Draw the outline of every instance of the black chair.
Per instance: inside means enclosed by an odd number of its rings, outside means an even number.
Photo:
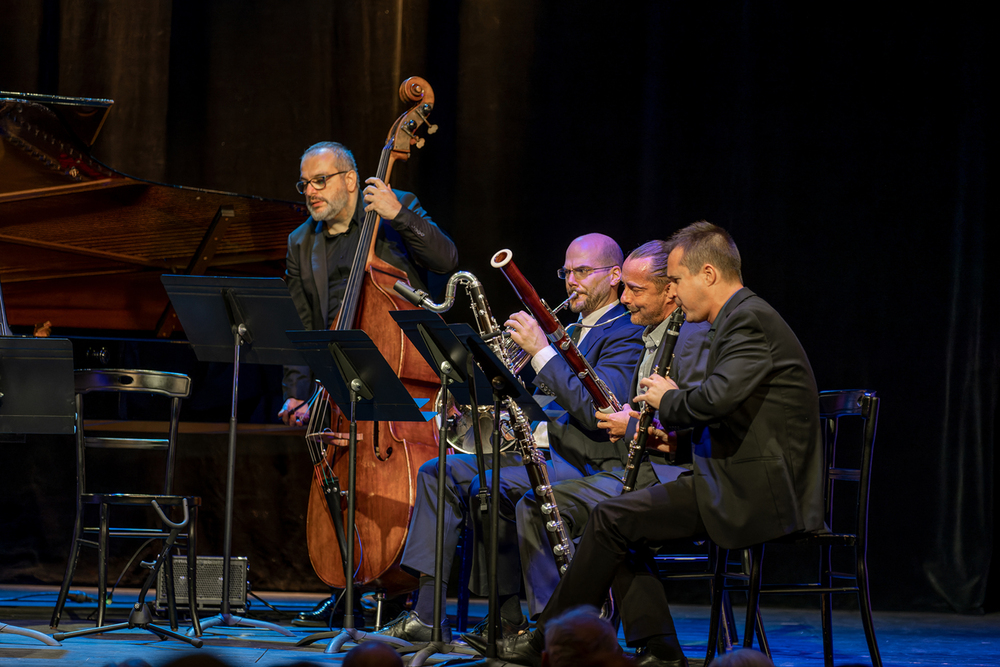
[[[725,550],[720,550],[715,587],[718,591],[742,590],[747,593],[748,603],[743,647],[752,647],[751,630],[760,619],[759,598],[760,594],[818,594],[821,598],[821,612],[825,665],[833,667],[832,624],[832,593],[853,593],[857,595],[870,655],[874,667],[882,666],[872,620],[867,563],[867,540],[870,478],[880,399],[873,390],[823,391],[820,395],[820,416],[823,421],[825,457],[827,473],[824,494],[826,525],[832,530],[806,534],[793,534],[766,544],[790,544],[819,547],[818,581],[786,584],[760,584],[765,544],[755,545],[750,550],[750,575],[728,572],[725,566],[727,559]],[[853,525],[848,531],[838,532],[841,522],[834,521],[835,491],[840,482],[852,482],[855,486],[849,498]],[[714,596],[706,663],[713,659],[719,631],[722,596]],[[838,442],[841,420],[846,417],[860,419],[856,447]],[[834,547],[850,552],[854,562],[854,573],[834,570],[832,559]],[[838,462],[852,455],[857,461],[857,467],[841,467]],[[759,634],[761,651],[771,656],[761,628]]]
[[[82,546],[95,547],[98,553],[98,606],[96,626],[103,627],[106,613],[108,548],[110,538],[168,539],[170,528],[161,524],[159,528],[126,527],[112,527],[110,515],[111,506],[152,507],[153,500],[162,508],[183,507],[185,499],[190,510],[190,520],[186,534],[179,535],[187,548],[188,602],[193,614],[196,607],[196,518],[201,499],[193,496],[181,496],[172,494],[181,400],[190,394],[190,379],[182,374],[142,370],[103,369],[99,370],[78,370],[75,374],[76,404],[77,504],[71,550],[65,574],[50,624],[53,629],[58,626],[73,579]],[[83,411],[84,395],[98,392],[135,393],[168,397],[170,405],[169,426],[165,437],[151,438],[145,433],[132,437],[99,437],[87,434],[84,428]],[[147,451],[165,454],[163,486],[157,493],[122,493],[92,492],[88,490],[86,468],[88,449]],[[167,557],[164,563],[170,628],[177,630],[176,609],[173,591],[172,559]],[[98,526],[84,526],[84,513],[87,506],[98,506]]]

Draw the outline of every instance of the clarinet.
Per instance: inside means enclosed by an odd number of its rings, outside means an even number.
[[[573,554],[573,547],[561,518],[548,474],[544,454],[538,450],[530,425],[522,410],[513,399],[506,397],[503,402],[511,421],[511,427],[532,487],[541,504],[540,509],[546,517],[546,532],[560,575],[567,569]],[[457,284],[463,284],[470,297],[478,331],[488,343],[492,350],[516,376],[519,370],[518,363],[512,356],[510,347],[506,345],[483,292],[481,283],[472,273],[461,271],[452,275],[446,288],[445,302],[439,304],[432,302],[426,292],[415,290],[401,281],[395,283],[395,290],[414,304],[437,313],[446,312],[453,304]]]
[[[645,449],[648,436],[648,429],[651,424],[655,410],[652,406],[644,402],[635,434],[629,445],[627,461],[623,478],[623,494],[632,491],[636,483],[641,459]],[[685,319],[684,314],[678,306],[668,318],[666,330],[657,355],[651,374],[666,377],[672,364],[673,353],[678,339],[680,329]],[[636,400],[642,400],[640,395]]]
[[[556,350],[566,361],[591,396],[598,411],[606,414],[622,411],[622,406],[620,402],[598,376],[588,361],[580,352],[559,321],[512,261],[512,252],[507,248],[496,253],[491,260],[491,265],[503,272],[526,308],[536,320],[549,341],[554,344]]]

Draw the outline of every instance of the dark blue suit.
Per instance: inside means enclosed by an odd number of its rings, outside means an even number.
[[[568,416],[565,424],[550,424],[550,446],[560,455],[547,465],[551,482],[582,477],[594,469],[604,469],[611,459],[618,460],[618,454],[610,455],[587,437],[601,438],[605,448],[612,446],[603,432],[594,430],[593,402],[560,356],[555,356],[544,366],[536,381],[542,391],[552,394]],[[619,303],[607,312],[583,339],[579,349],[613,393],[627,392],[628,383],[642,349],[641,328],[631,323],[626,312]],[[497,496],[500,503],[501,521],[499,542],[498,579],[501,596],[516,593],[520,590],[520,569],[514,513],[515,505],[530,487],[520,454],[509,450],[501,454],[501,488]],[[404,567],[415,572],[432,573],[434,565],[435,515],[437,487],[437,459],[421,465],[417,479],[416,501],[402,561]],[[449,573],[461,530],[462,515],[469,510],[470,499],[476,498],[479,487],[475,457],[471,455],[448,456],[445,474],[447,480],[445,517],[444,572]],[[480,595],[488,590],[485,549],[482,526],[476,524],[476,554],[470,588]],[[599,458],[593,461],[586,458],[588,453],[595,453]],[[477,519],[480,513],[476,511],[471,515]]]

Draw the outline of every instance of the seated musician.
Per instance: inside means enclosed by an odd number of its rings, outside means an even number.
[[[629,322],[625,308],[617,301],[623,252],[607,235],[590,234],[575,239],[568,247],[560,276],[564,276],[567,293],[577,292],[569,307],[582,317],[580,350],[613,393],[626,394],[630,375],[642,350],[641,329]],[[619,461],[617,456],[609,457],[602,451],[610,446],[607,434],[597,429],[591,398],[560,357],[552,351],[537,362],[537,384],[544,384],[569,415],[568,424],[554,427],[549,439],[554,455],[546,467],[551,481],[582,477]],[[436,515],[438,472],[437,460],[430,460],[419,469],[415,505],[401,566],[420,577],[419,594],[415,609],[391,623],[381,632],[410,641],[428,641],[431,636],[435,558]],[[506,627],[514,630],[525,625],[519,602],[520,577],[513,512],[514,506],[530,486],[520,453],[512,449],[501,454],[500,511],[504,518],[501,523],[499,577],[502,617]],[[448,456],[445,473],[446,493],[443,573],[450,573],[461,530],[462,518],[478,488],[477,465],[474,455]],[[480,595],[487,592],[486,567],[478,567],[469,586]],[[602,441],[601,458],[593,458],[593,441]],[[451,629],[446,623],[441,632],[445,641],[450,641]],[[447,587],[442,581],[442,596]]]
[[[386,224],[380,224],[375,250],[379,257],[406,272],[411,285],[424,290],[428,271],[440,274],[450,273],[458,267],[457,250],[452,240],[434,223],[413,194],[391,189],[378,178],[368,178],[362,192],[354,156],[345,146],[334,142],[320,142],[308,148],[301,157],[299,182],[295,186],[304,196],[310,217],[289,235],[286,262],[286,283],[305,329],[326,329],[335,321],[344,296],[365,213],[374,209]],[[313,393],[313,382],[308,367],[285,367],[283,386],[285,402],[279,415],[285,424],[305,424],[309,415],[307,401]]]
[[[739,253],[729,234],[720,228],[702,220],[672,235],[667,271],[679,304],[690,322],[709,322],[710,353],[706,377],[700,385],[682,389],[672,380],[655,377],[642,380],[648,403],[657,407],[663,425],[693,427],[693,474],[603,501],[592,512],[574,559],[541,614],[537,630],[501,642],[497,657],[518,664],[539,665],[545,623],[563,611],[579,604],[601,604],[611,583],[621,607],[626,642],[641,649],[637,665],[686,666],[661,582],[648,567],[647,546],[668,540],[705,535],[726,549],[737,549],[799,531],[822,529],[822,448],[816,384],[808,358],[791,329],[771,306],[742,285]]]
[[[623,291],[621,301],[631,314],[631,323],[644,327],[641,334],[644,352],[634,370],[629,388],[629,401],[633,406],[639,380],[649,375],[666,330],[668,318],[676,307],[671,286],[666,277],[669,248],[664,241],[651,241],[636,249],[626,258],[622,270]],[[594,506],[601,500],[620,495],[629,442],[634,434],[637,421],[629,415],[635,408],[625,403],[622,411],[606,415],[596,413],[597,427],[608,430],[614,445],[602,443],[610,461],[603,472],[582,478],[563,481],[553,485],[553,494],[570,538],[579,538]],[[541,512],[543,501],[530,491],[521,499],[516,508],[519,545],[530,615],[536,618],[548,601],[559,579],[559,574],[546,538],[546,515]],[[669,373],[683,387],[696,386],[704,377],[708,354],[707,323],[686,323],[681,327]],[[640,464],[636,488],[644,488],[653,484],[673,481],[684,469],[667,463],[665,443],[661,443],[662,451],[653,450]],[[513,339],[530,351],[535,349],[545,338],[533,319],[524,323],[515,317]]]
[[[334,322],[342,303],[366,212],[373,209],[382,218],[376,243],[376,252],[379,257],[406,272],[410,285],[426,290],[427,272],[442,274],[453,272],[458,264],[456,245],[430,218],[414,194],[391,189],[378,178],[368,178],[362,191],[353,154],[338,142],[320,142],[308,148],[300,159],[300,179],[295,188],[304,195],[310,217],[288,236],[285,280],[305,329],[327,329]],[[309,367],[291,366],[284,369],[284,404],[278,415],[285,424],[303,425],[309,421],[308,400],[315,389]],[[292,621],[296,624],[326,626],[335,604],[332,597]]]

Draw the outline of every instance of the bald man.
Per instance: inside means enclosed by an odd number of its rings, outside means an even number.
[[[642,329],[630,321],[628,312],[618,299],[623,253],[616,242],[603,234],[589,234],[575,239],[566,251],[565,262],[557,272],[568,294],[577,292],[569,307],[580,316],[578,347],[613,394],[627,397],[630,378],[643,350]],[[592,399],[563,359],[544,337],[532,334],[537,327],[527,313],[516,313],[507,324],[515,330],[510,337],[531,354],[539,390],[552,395],[566,414],[547,434],[554,457],[547,465],[550,482],[579,478],[621,464],[620,449],[610,442],[606,432],[597,428]],[[438,470],[436,458],[421,466],[417,479],[416,501],[401,566],[420,577],[420,591],[415,609],[392,622],[381,632],[410,641],[429,641],[432,629],[435,543]],[[518,600],[521,575],[514,507],[531,486],[520,453],[512,449],[501,454],[501,487],[497,494],[502,518],[499,539],[498,579],[504,633],[515,633],[527,625]],[[474,455],[448,456],[445,472],[446,498],[443,572],[450,573],[464,515],[478,492],[477,462]],[[477,531],[476,557],[470,588],[479,595],[488,593],[484,535],[481,526]],[[448,642],[452,633],[446,623],[441,636]]]

